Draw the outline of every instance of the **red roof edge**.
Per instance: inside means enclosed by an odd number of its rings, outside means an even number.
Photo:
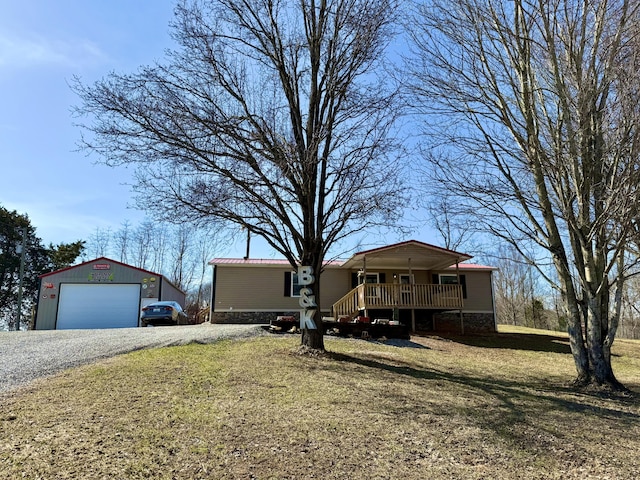
[[[500,270],[496,267],[477,264],[473,264],[459,263],[457,267],[461,270],[470,270],[495,271]],[[456,270],[456,265],[451,265],[444,270]]]
[[[76,268],[100,261],[105,261],[117,264],[126,267],[130,268],[152,275],[165,278],[162,274],[160,274],[147,270],[117,261],[103,256],[75,265],[74,265],[50,272],[43,274],[39,275],[39,278],[42,278]]]
[[[210,265],[263,265],[267,266],[280,265],[290,265],[289,261],[285,259],[273,259],[251,258],[235,258],[220,257],[212,259],[207,263]],[[336,265],[338,266],[343,264],[343,261],[335,260],[326,260],[322,263],[326,266],[329,265],[333,266]]]

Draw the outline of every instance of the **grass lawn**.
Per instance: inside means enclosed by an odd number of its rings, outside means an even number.
[[[556,333],[503,327],[499,336],[415,337],[404,347],[357,340],[326,338],[327,355],[312,358],[298,355],[299,336],[277,335],[246,340],[138,351],[39,381],[29,387],[0,398],[0,479],[438,479],[630,479],[640,477],[640,341],[616,340],[614,368],[620,380],[636,393],[632,398],[613,399],[592,394],[575,392],[568,388],[575,372],[566,337]]]

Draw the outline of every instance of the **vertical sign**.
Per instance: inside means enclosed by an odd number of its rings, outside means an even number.
[[[317,328],[313,319],[316,311],[315,295],[313,293],[312,289],[307,286],[314,284],[315,279],[313,274],[313,270],[311,266],[299,266],[298,271],[298,284],[304,287],[300,291],[300,297],[299,304],[302,309],[300,313],[300,328],[314,330]]]

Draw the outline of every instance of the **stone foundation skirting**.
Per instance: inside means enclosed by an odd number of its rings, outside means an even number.
[[[211,323],[224,324],[268,324],[279,316],[295,316],[297,320],[299,317],[299,312],[284,311],[282,312],[214,312],[212,316]]]
[[[492,333],[496,331],[494,315],[491,313],[463,313],[464,333]],[[441,312],[433,315],[433,327],[435,331],[443,332],[460,333],[461,331],[460,312]]]
[[[293,316],[298,322],[300,313],[299,311],[281,311],[279,312],[214,312],[212,316],[211,322],[221,324],[268,324],[279,316]],[[432,329],[437,332],[441,332],[460,333],[461,329],[460,322],[460,314],[457,312],[441,312],[439,313],[434,313],[431,321],[422,323],[418,321],[416,326],[420,329]],[[464,333],[490,333],[495,332],[495,321],[492,313],[463,313],[464,323]]]

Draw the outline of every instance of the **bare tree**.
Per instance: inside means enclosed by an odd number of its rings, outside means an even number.
[[[92,118],[83,125],[87,132],[80,145],[101,155],[107,165],[137,164],[140,168],[136,188],[142,206],[153,209],[157,217],[205,222],[211,218],[220,218],[263,238],[288,259],[292,266],[310,266],[314,275],[315,323],[303,330],[302,345],[324,350],[321,324],[319,275],[327,251],[334,243],[369,226],[387,223],[398,214],[402,202],[398,162],[393,161],[398,151],[392,132],[397,113],[394,94],[387,75],[380,75],[384,50],[391,37],[396,7],[393,0],[308,0],[275,2],[266,0],[181,0],[176,7],[172,31],[179,48],[167,53],[166,62],[143,68],[131,75],[113,74],[89,87],[76,80],[74,89],[82,100],[77,115]]]
[[[433,146],[434,177],[473,209],[487,230],[518,248],[525,242],[534,242],[551,257],[556,272],[577,372],[577,385],[591,384],[623,390],[612,371],[610,349],[616,335],[619,308],[611,308],[613,290],[619,291],[628,269],[624,252],[635,222],[640,169],[638,162],[639,129],[638,62],[637,40],[640,4],[634,0],[510,0],[436,0],[417,6],[411,32],[418,60],[413,59],[411,73],[416,110],[429,116],[428,133],[439,142]]]
[[[171,269],[170,278],[173,284],[184,291],[187,291],[192,285],[198,266],[198,262],[199,258],[195,235],[190,226],[181,225],[174,229],[174,230],[167,253],[169,265]]]
[[[210,229],[203,232],[196,241],[195,257],[197,258],[197,263],[198,268],[197,275],[197,287],[195,297],[193,302],[196,308],[200,309],[204,306],[209,304],[211,297],[211,290],[212,286],[211,282],[207,282],[205,278],[210,267],[208,262],[213,258],[215,252],[222,252],[226,249],[230,239],[228,235],[218,229]]]
[[[455,204],[455,197],[444,191],[441,196],[435,199],[431,197],[427,200],[419,202],[424,204],[423,207],[429,215],[429,220],[434,229],[440,234],[445,248],[458,251],[464,245],[470,244],[476,230],[474,224],[473,217],[470,217],[467,212],[458,210]],[[470,245],[463,250],[469,252],[475,249]]]
[[[525,306],[528,300],[528,295],[527,278],[530,276],[527,267],[522,258],[513,248],[504,247],[498,250],[494,264],[499,269],[496,273],[494,282],[496,307],[498,319],[498,323],[514,325],[523,325]]]
[[[131,249],[129,256],[135,266],[145,269],[150,269],[150,260],[152,253],[152,241],[155,236],[154,229],[154,223],[150,220],[145,220],[135,228],[132,234],[131,240],[129,244]]]
[[[122,224],[120,229],[113,234],[113,238],[114,248],[118,257],[120,261],[124,263],[128,263],[128,256],[131,238],[131,223],[126,219]]]
[[[96,227],[95,231],[91,236],[89,240],[87,250],[91,252],[92,256],[96,258],[98,257],[107,256],[109,252],[112,234],[110,228],[104,228]]]
[[[193,320],[199,323],[208,318],[209,307],[211,298],[212,288],[212,283],[210,279],[207,275],[210,271],[209,261],[213,258],[215,253],[219,254],[227,249],[230,242],[230,236],[216,228],[197,231],[197,235],[193,235],[189,256],[192,267],[191,272],[192,281],[189,286],[185,288],[187,295],[185,308]]]
[[[149,268],[154,271],[161,272],[165,272],[167,268],[171,271],[174,262],[170,261],[171,266],[167,266],[167,257],[171,248],[171,244],[181,226],[168,224],[164,222],[159,222],[147,221],[148,226],[147,229],[150,237],[148,246],[150,255],[149,264]]]
[[[621,336],[627,338],[636,339],[640,338],[640,278],[634,276],[625,283],[622,295],[622,299],[620,325],[619,331]]]

